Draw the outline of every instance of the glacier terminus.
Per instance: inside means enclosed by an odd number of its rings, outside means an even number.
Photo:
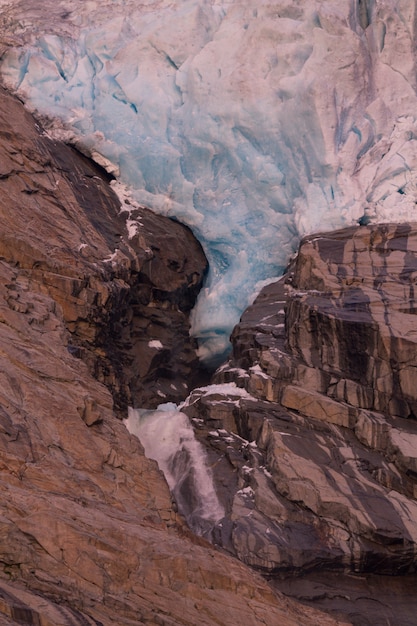
[[[202,243],[210,264],[210,272],[193,314],[192,333],[199,340],[201,358],[209,363],[216,363],[227,351],[230,332],[261,283],[281,273],[303,235],[358,223],[415,220],[417,196],[417,139],[416,54],[411,26],[417,17],[416,4],[407,0],[185,0],[177,3],[166,0],[40,1],[0,1],[2,27],[11,34],[1,52],[0,77],[40,116],[50,118],[49,133],[68,138],[110,169],[136,202],[187,224]]]

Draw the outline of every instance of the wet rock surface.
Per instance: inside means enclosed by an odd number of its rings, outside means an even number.
[[[194,348],[188,337],[188,314],[205,270],[205,260],[197,243],[183,227],[139,209],[129,216],[139,227],[129,239],[119,205],[102,172],[69,148],[49,139],[15,99],[0,91],[0,210],[2,225],[0,236],[0,623],[5,624],[84,625],[185,624],[280,624],[294,626],[337,623],[332,619],[272,592],[266,582],[238,561],[192,536],[176,513],[165,481],[155,462],[145,458],[142,447],[116,416],[122,414],[128,400],[152,404],[159,398],[182,397],[196,367]]]
[[[308,574],[302,578],[287,578],[286,580],[272,581],[272,585],[276,588],[306,604],[315,606],[339,616],[343,615],[355,626],[374,626],[378,624],[409,626],[414,626],[415,622],[416,606],[415,594],[416,576],[412,575],[393,577],[353,574],[345,575],[335,572],[330,573],[316,573]]]
[[[208,442],[212,471],[228,513],[213,533],[214,539],[245,562],[278,580],[286,578],[285,591],[299,598],[311,572],[322,572],[322,582],[337,573],[341,588],[325,591],[312,578],[310,600],[318,602],[320,596],[349,595],[347,581],[353,581],[352,598],[362,591],[368,603],[355,602],[355,610],[347,610],[347,603],[329,600],[321,605],[340,611],[355,624],[382,623],[396,614],[396,605],[401,606],[402,623],[414,623],[417,603],[411,595],[388,592],[390,581],[399,589],[399,577],[416,573],[417,516],[415,459],[417,427],[414,410],[417,389],[414,385],[416,342],[414,303],[414,275],[417,259],[417,228],[415,224],[396,225],[364,226],[306,238],[287,276],[265,288],[232,333],[233,353],[230,362],[217,371],[212,386],[194,390],[183,409],[190,417],[200,440]],[[387,576],[385,585],[360,584],[361,578],[373,574]],[[375,615],[365,618],[370,604],[375,603]]]

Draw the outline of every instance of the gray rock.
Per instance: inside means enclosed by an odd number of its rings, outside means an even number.
[[[415,383],[417,336],[415,328],[414,277],[417,264],[417,224],[366,226],[305,238],[286,276],[265,288],[251,307],[246,310],[232,335],[233,353],[230,361],[216,372],[213,383],[223,383],[223,398],[219,386],[194,391],[184,410],[194,417],[200,439],[208,442],[216,481],[226,483],[227,472],[233,476],[235,487],[230,479],[226,499],[227,519],[222,521],[222,532],[214,532],[214,539],[248,564],[279,577],[290,572],[301,580],[309,571],[388,575],[413,574],[417,564],[417,424],[415,417],[417,390]],[[406,624],[416,607],[408,602]]]

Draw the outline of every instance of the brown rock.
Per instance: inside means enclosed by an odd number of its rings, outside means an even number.
[[[281,398],[281,404],[285,407],[296,411],[308,417],[321,420],[333,424],[349,428],[353,428],[356,423],[357,413],[353,408],[346,404],[341,402],[337,402],[323,395],[298,387],[288,385],[284,389]]]
[[[76,407],[81,417],[88,427],[98,423],[102,421],[102,417],[100,412],[97,408],[95,400],[89,396],[84,398],[84,405],[81,407]]]
[[[97,624],[125,626],[136,624],[281,624],[290,626],[323,623],[327,619],[272,592],[264,580],[243,565],[192,536],[174,512],[167,485],[155,463],[145,458],[140,444],[115,416],[110,388],[120,409],[128,396],[131,372],[124,373],[123,359],[140,360],[144,342],[161,341],[165,347],[164,361],[144,370],[143,380],[164,370],[167,380],[179,362],[182,378],[194,363],[190,341],[185,339],[186,315],[205,268],[200,251],[187,258],[180,254],[168,280],[164,268],[177,254],[166,248],[167,237],[175,238],[188,256],[191,234],[165,220],[166,233],[158,244],[163,253],[149,253],[129,240],[120,241],[123,225],[115,210],[114,197],[97,169],[64,146],[52,142],[38,131],[19,103],[0,92],[1,141],[4,155],[0,185],[0,213],[2,218],[0,276],[0,620],[2,624],[28,623],[48,626]],[[178,340],[184,355],[176,360],[171,352],[170,333],[181,328],[184,336]],[[161,389],[154,378],[149,404]],[[161,222],[145,213],[143,220],[156,225]],[[141,399],[140,387],[131,387]],[[152,280],[154,266],[159,280]],[[105,260],[114,253],[113,264]]]
[[[288,306],[288,342],[292,353],[299,355],[306,364],[329,373],[337,379],[346,378],[356,383],[356,393],[350,392],[350,400],[371,409],[400,417],[413,416],[416,390],[412,383],[415,370],[414,294],[413,277],[415,269],[415,226],[410,224],[397,224],[344,230],[317,238],[309,238],[302,244],[293,275],[293,288]],[[369,389],[374,391],[370,399]]]
[[[189,313],[200,289],[207,265],[202,249],[187,228],[166,218],[154,215],[143,207],[134,209],[126,203],[122,206],[109,185],[109,176],[75,150],[50,138],[38,129],[30,116],[18,102],[2,91],[0,95],[0,115],[3,167],[0,179],[0,215],[1,221],[0,254],[5,261],[20,268],[19,285],[10,290],[8,304],[17,311],[30,312],[31,304],[24,295],[25,289],[50,296],[62,315],[71,334],[66,341],[73,354],[83,359],[97,378],[112,390],[117,409],[124,415],[128,404],[153,407],[163,401],[180,401],[195,382],[205,376],[196,356],[196,346],[189,336]],[[136,234],[129,238],[126,226],[127,216],[138,225]]]
[[[228,383],[221,394],[210,394],[210,387],[192,393],[184,410],[191,416],[200,440],[208,442],[211,465],[228,515],[214,532],[214,539],[249,564],[277,575],[297,574],[301,581],[312,572],[337,571],[351,574],[411,574],[416,571],[417,537],[417,486],[415,396],[414,382],[416,349],[413,278],[417,264],[417,224],[387,225],[350,229],[306,238],[287,276],[264,289],[233,331],[233,358],[215,374],[214,382]],[[416,603],[398,598],[404,623],[412,623]],[[383,623],[385,613],[382,605],[374,620]],[[389,594],[393,604],[386,613],[396,615],[394,593]],[[339,595],[350,587],[342,575]],[[233,385],[246,389],[249,396],[233,391]],[[384,603],[383,595],[376,593],[374,600]],[[226,496],[220,485],[228,483]]]

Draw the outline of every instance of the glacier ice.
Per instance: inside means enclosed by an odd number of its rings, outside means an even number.
[[[4,4],[1,25],[9,38],[0,62],[1,78],[39,112],[61,120],[91,153],[110,162],[137,202],[188,224],[204,246],[210,265],[210,273],[193,314],[192,333],[199,339],[201,357],[213,362],[227,350],[229,333],[261,282],[280,273],[303,235],[365,221],[414,220],[417,198],[416,49],[416,5],[408,0],[184,0],[179,4],[164,0],[98,0],[80,1],[23,0]]]

